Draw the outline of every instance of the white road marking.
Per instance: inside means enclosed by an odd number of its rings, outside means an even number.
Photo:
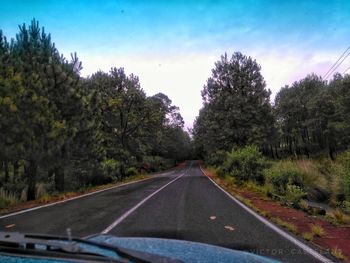
[[[323,256],[316,251],[314,250],[310,247],[301,242],[292,236],[285,232],[269,221],[264,218],[248,207],[246,206],[237,199],[222,188],[213,180],[208,176],[206,174],[200,166],[201,172],[216,186],[222,191],[231,199],[249,213],[267,226],[300,248],[315,258],[324,263],[329,263],[334,262],[329,259]]]
[[[142,205],[148,200],[155,195],[168,186],[182,177],[186,174],[186,172],[182,174],[174,179],[151,194],[135,205],[135,206],[130,209],[117,219],[109,226],[104,230],[100,233],[105,234],[106,234],[114,228],[119,224],[126,218]]]
[[[32,211],[47,207],[53,206],[59,204],[74,200],[81,198],[99,193],[124,186],[140,182],[151,179],[156,177],[157,176],[154,176],[140,180],[122,184],[104,189],[92,192],[74,197],[59,201],[52,203],[46,204],[41,206],[37,206],[32,208],[27,209],[0,216],[0,220],[1,219],[17,215]]]

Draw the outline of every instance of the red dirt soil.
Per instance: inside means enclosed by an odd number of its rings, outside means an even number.
[[[266,211],[272,218],[279,218],[282,220],[292,224],[296,227],[299,233],[312,232],[311,228],[312,224],[320,226],[325,230],[325,234],[321,237],[314,236],[312,243],[313,243],[329,252],[333,249],[340,249],[343,255],[346,257],[345,262],[350,262],[350,225],[344,226],[336,226],[326,221],[308,214],[300,210],[298,210],[282,205],[276,201],[268,199],[260,193],[252,192],[245,189],[239,189],[231,185],[228,185],[215,175],[210,173],[209,171],[206,171],[206,175],[210,177],[218,183],[219,185],[232,194],[240,196],[251,201],[251,203],[261,211]]]

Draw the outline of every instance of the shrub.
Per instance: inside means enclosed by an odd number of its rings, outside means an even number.
[[[129,167],[126,171],[126,176],[134,176],[138,174],[138,172],[136,168],[134,167]]]
[[[258,183],[262,184],[264,181],[263,170],[266,166],[266,162],[264,158],[261,153],[256,146],[247,146],[237,150],[233,150],[227,154],[223,167],[224,171],[231,176],[235,177],[237,183],[241,183],[245,181],[252,180]]]
[[[120,165],[119,161],[118,161],[114,159],[106,159],[102,161],[101,165],[103,170],[103,174],[106,176],[117,177],[119,173],[119,169]]]
[[[336,162],[332,162],[328,161],[327,163],[327,167],[324,167],[324,170],[328,173],[330,182],[330,187],[332,194],[332,202],[342,202],[346,200],[350,200],[350,149],[338,155]]]
[[[313,233],[309,232],[304,232],[302,235],[303,238],[308,241],[312,241],[313,237]]]
[[[319,237],[323,236],[325,234],[325,230],[321,227],[323,226],[315,225],[314,223],[311,227],[312,233]]]
[[[304,200],[300,200],[298,204],[299,208],[303,210],[304,211],[308,211],[309,207],[308,203]]]
[[[298,207],[300,201],[306,197],[306,193],[303,190],[303,189],[298,186],[290,184],[288,184],[286,188],[285,198],[287,202],[288,202],[292,203],[293,206]]]
[[[221,150],[220,150],[214,153],[210,154],[205,160],[205,163],[209,165],[209,166],[213,166],[218,167],[222,166],[225,160],[226,156],[226,152]]]
[[[175,164],[173,160],[169,159],[166,159],[159,156],[146,156],[143,158],[143,162],[142,169],[148,172],[155,172],[170,168]]]
[[[289,161],[280,161],[275,163],[269,168],[264,170],[264,174],[267,182],[268,183],[272,184],[274,191],[278,194],[286,195],[287,185],[293,185],[297,186],[301,189],[305,188],[304,187],[303,179],[303,175],[301,171],[297,168],[293,162]]]
[[[340,260],[345,260],[346,258],[343,253],[342,250],[337,247],[333,247],[335,248],[332,248],[331,253],[333,256]]]
[[[19,201],[17,197],[13,194],[10,193],[6,191],[2,188],[0,188],[0,209],[3,209],[15,204]]]

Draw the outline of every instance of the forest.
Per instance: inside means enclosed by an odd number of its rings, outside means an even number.
[[[8,40],[0,29],[0,159],[0,195],[3,201],[14,199],[29,200],[37,199],[43,193],[58,193],[122,180],[133,175],[167,169],[186,159],[202,159],[209,165],[220,167],[240,178],[239,171],[243,177],[251,175],[255,181],[263,183],[268,176],[259,175],[257,160],[305,160],[326,158],[331,162],[336,162],[339,154],[342,161],[350,143],[350,76],[337,74],[329,81],[315,74],[310,74],[289,86],[282,87],[273,100],[261,72],[261,67],[254,59],[239,52],[234,53],[231,57],[224,53],[216,63],[202,91],[203,106],[190,134],[184,130],[184,123],[178,107],[163,92],[148,97],[140,85],[138,77],[133,74],[127,74],[123,68],[113,68],[108,72],[99,71],[87,77],[81,77],[82,63],[74,52],[69,59],[65,58],[57,49],[49,34],[34,19],[29,26],[21,25],[15,39]],[[350,198],[350,176],[345,168],[339,173],[343,197],[338,200]],[[252,152],[259,157],[244,170],[239,158],[246,158]],[[333,173],[317,171],[324,175]],[[333,166],[327,161],[327,167]]]
[[[133,74],[127,75],[123,68],[112,68],[109,73],[99,71],[86,78],[79,76],[83,66],[76,53],[67,60],[58,50],[48,34],[39,25],[38,21],[33,20],[29,26],[21,25],[15,39],[8,40],[0,30],[0,158],[1,164],[0,183],[2,200],[0,206],[6,206],[12,199],[31,200],[36,199],[42,193],[56,193],[75,190],[89,186],[110,183],[138,173],[154,172],[174,166],[177,162],[189,158],[190,138],[183,128],[184,123],[178,109],[166,95],[161,93],[148,97],[141,87],[138,77]]]
[[[229,59],[226,53],[216,64],[211,75],[202,91],[203,106],[195,123],[193,132],[197,155],[201,157],[208,157],[212,154],[216,155],[223,151],[229,151],[234,147],[240,147],[253,144],[258,146],[265,155],[274,158],[284,158],[290,156],[308,158],[327,154],[333,161],[337,152],[348,149],[350,142],[350,75],[335,74],[329,82],[314,74],[307,75],[304,79],[295,82],[290,86],[283,87],[277,94],[274,102],[270,103],[271,92],[267,89],[263,77],[260,72],[261,68],[255,60],[238,52]]]
[[[271,92],[267,88],[258,63],[252,58],[236,52],[230,59],[226,53],[217,62],[202,91],[203,106],[194,124],[193,133],[193,148],[197,158],[204,159],[207,165],[212,167],[222,178],[239,185],[247,185],[289,204],[299,207],[304,200],[326,203],[350,214],[350,122],[350,75],[335,74],[329,81],[315,74],[310,74],[288,86],[282,87],[275,97],[274,103],[270,101]]]

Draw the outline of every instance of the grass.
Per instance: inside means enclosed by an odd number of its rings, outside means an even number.
[[[335,209],[332,213],[332,217],[336,220],[337,223],[344,224],[350,224],[350,216],[345,214],[339,209]]]
[[[298,204],[299,208],[305,211],[307,211],[309,208],[309,206],[305,200],[301,200]]]
[[[297,227],[293,224],[276,217],[271,217],[271,220],[278,225],[284,228],[285,228],[291,232],[295,234],[299,234],[298,233]]]
[[[314,236],[315,235],[311,232],[304,232],[303,234],[302,232],[302,237],[306,240],[308,241],[312,241]]]
[[[6,191],[2,188],[0,188],[0,209],[3,209],[9,206],[11,206],[16,204],[20,201],[19,200],[15,195],[10,193]]]
[[[340,249],[337,247],[331,249],[331,254],[336,258],[340,260],[345,260],[346,258],[343,254],[341,249]]]
[[[311,229],[312,233],[316,236],[321,237],[325,235],[325,231],[322,227],[322,226],[314,224],[312,224]]]

